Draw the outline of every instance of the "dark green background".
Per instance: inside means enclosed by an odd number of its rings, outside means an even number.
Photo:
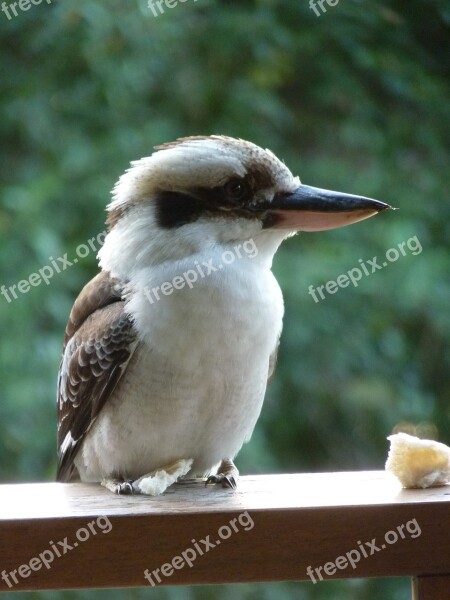
[[[254,435],[236,461],[242,473],[382,469],[387,453],[386,437],[395,427],[450,443],[449,400],[449,212],[449,41],[450,5],[444,0],[371,1],[341,0],[318,18],[304,0],[189,0],[155,18],[144,1],[54,0],[50,5],[45,2],[10,19],[0,12],[2,191],[0,209],[1,262],[0,285],[11,286],[65,253],[74,258],[76,247],[102,231],[110,189],[131,160],[150,154],[154,145],[185,135],[218,133],[246,138],[274,151],[307,184],[375,197],[401,209],[341,230],[299,236],[284,243],[277,256],[273,268],[285,294],[286,314],[277,372]],[[55,387],[63,332],[70,307],[80,288],[97,270],[94,253],[10,303],[0,295],[1,346],[0,475],[1,482],[53,480],[55,467]],[[30,594],[26,598],[122,598],[282,600],[286,599],[409,599],[408,579],[254,585],[97,592]],[[308,285],[322,285],[374,256],[383,257],[388,249],[417,235],[423,250],[415,256],[410,252],[376,273],[316,304],[308,293]]]

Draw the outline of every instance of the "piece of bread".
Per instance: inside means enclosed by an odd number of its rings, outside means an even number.
[[[425,440],[403,433],[398,433],[387,437],[391,444],[385,468],[399,479],[404,488],[424,488],[444,485],[450,481],[450,448],[444,444],[431,440]]]

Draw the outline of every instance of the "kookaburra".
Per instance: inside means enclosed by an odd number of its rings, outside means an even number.
[[[274,255],[282,241],[297,232],[327,230],[356,222],[391,207],[376,200],[306,186],[271,152],[243,140],[220,136],[184,138],[158,147],[152,155],[135,162],[115,186],[107,220],[109,230],[98,256],[101,272],[84,287],[72,308],[66,329],[58,383],[58,481],[100,482],[113,492],[157,495],[180,478],[206,475],[207,481],[235,488],[238,472],[232,461],[245,441],[249,441],[261,410],[268,380],[273,374],[283,315],[283,297],[271,268]]]

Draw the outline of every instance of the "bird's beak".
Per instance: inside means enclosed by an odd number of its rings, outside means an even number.
[[[270,204],[271,225],[273,228],[286,229],[293,231],[319,231],[342,227],[370,217],[384,210],[392,208],[388,204],[369,198],[302,185],[292,193],[278,193]]]

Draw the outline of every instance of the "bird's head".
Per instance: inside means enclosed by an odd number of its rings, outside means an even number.
[[[190,253],[207,252],[210,247],[252,239],[266,250],[271,259],[282,240],[298,231],[320,231],[344,226],[362,220],[390,207],[386,204],[373,199],[320,189],[301,184],[299,179],[270,151],[243,140],[220,136],[199,137],[181,139],[158,147],[152,155],[135,162],[119,180],[114,188],[112,201],[108,207],[108,223],[110,230],[99,256],[101,266],[121,276],[138,266],[180,259]]]

